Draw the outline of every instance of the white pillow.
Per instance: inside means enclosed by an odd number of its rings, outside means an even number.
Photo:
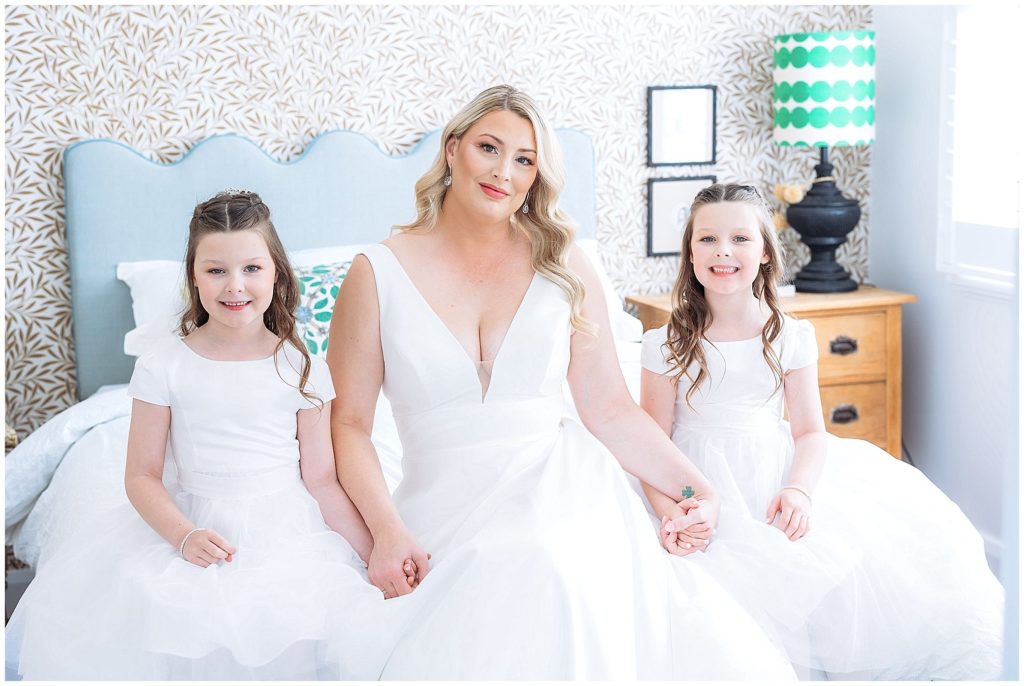
[[[610,324],[614,339],[618,341],[635,342],[641,340],[643,329],[640,320],[626,313],[623,308],[624,303],[615,290],[610,278],[605,269],[597,239],[580,239],[575,242],[580,246],[597,273],[609,311]]]
[[[167,260],[151,260],[118,263],[116,277],[128,285],[132,301],[132,310],[136,327],[127,333],[124,340],[124,351],[127,355],[140,356],[162,341],[176,334],[180,318],[185,306],[182,284],[184,276],[182,262]],[[294,268],[299,268],[351,260],[367,246],[360,244],[307,249],[289,252],[289,258]]]
[[[139,356],[156,344],[172,335],[177,327],[179,317],[184,309],[184,295],[182,291],[183,262],[164,260],[125,262],[117,264],[116,277],[128,285],[131,293],[133,315],[136,327],[124,336],[124,354]]]
[[[137,327],[164,320],[166,316],[180,310],[183,305],[183,295],[180,288],[183,275],[182,262],[167,260],[151,260],[153,261],[125,262],[117,264],[116,277],[128,284],[131,291],[133,316]]]

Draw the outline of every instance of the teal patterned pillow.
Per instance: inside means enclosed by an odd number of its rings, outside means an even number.
[[[338,292],[341,284],[352,264],[351,260],[345,262],[294,268],[299,285],[300,293],[299,304],[295,311],[298,332],[310,353],[315,356],[323,356],[327,350],[330,321]]]

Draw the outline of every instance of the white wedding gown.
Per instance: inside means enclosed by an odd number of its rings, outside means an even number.
[[[484,396],[475,363],[426,302],[388,248],[378,244],[365,251],[375,273],[385,371],[383,389],[391,403],[403,446],[403,479],[393,496],[401,517],[424,550],[433,554],[430,573],[413,593],[385,602],[385,609],[362,619],[365,631],[392,643],[380,677],[407,679],[791,679],[795,676],[786,658],[714,579],[697,568],[679,574],[661,548],[643,504],[613,456],[578,423],[563,417],[563,386],[569,361],[569,305],[561,288],[539,275],[535,275],[495,359],[488,389]]]

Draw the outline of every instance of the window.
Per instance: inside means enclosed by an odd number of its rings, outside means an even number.
[[[1011,292],[1017,280],[1018,242],[1021,224],[1022,169],[1024,165],[1024,147],[1021,143],[1021,104],[1018,61],[1021,39],[1021,6],[976,5],[948,8],[944,46],[942,133],[940,161],[940,198],[939,269],[981,287]]]

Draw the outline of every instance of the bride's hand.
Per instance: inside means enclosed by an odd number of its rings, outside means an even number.
[[[682,524],[682,528],[687,528],[694,523],[703,523],[713,531],[717,528],[720,511],[720,504],[717,495],[711,492],[698,497],[688,498],[677,504],[685,513],[683,521],[678,523]],[[692,518],[687,522],[686,517]]]
[[[385,598],[392,598],[411,593],[429,572],[429,555],[422,550],[410,534],[403,530],[392,535],[381,537],[375,541],[368,563],[368,577],[371,583],[383,592]]]
[[[701,499],[688,498],[675,504],[673,517],[662,517],[661,536],[665,549],[674,554],[684,555],[701,550],[705,550],[714,532],[714,527],[718,520],[719,506],[716,496],[708,495]]]
[[[685,533],[676,532],[673,527],[666,527],[671,521],[669,517],[663,515],[659,532],[660,542],[665,550],[671,554],[683,557],[699,550],[703,549],[704,545],[696,539],[691,538]]]

